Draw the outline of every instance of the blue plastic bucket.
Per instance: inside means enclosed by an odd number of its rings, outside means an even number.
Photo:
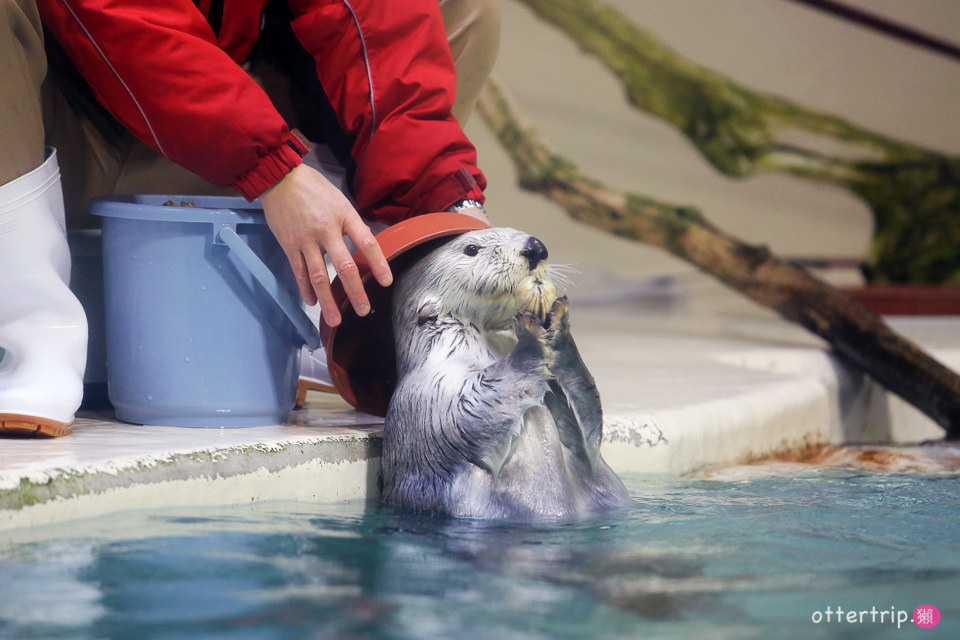
[[[130,423],[194,427],[242,427],[282,423],[295,404],[301,346],[319,347],[319,335],[296,301],[296,284],[287,259],[267,226],[260,209],[239,197],[158,196],[120,196],[93,202],[91,212],[103,217],[103,248],[107,377],[110,400],[119,419]]]
[[[83,381],[84,387],[82,408],[104,408],[107,403],[107,385],[103,280],[102,235],[99,229],[68,230],[67,238],[71,254],[71,275],[69,286],[83,307],[87,319],[88,329],[87,355]]]

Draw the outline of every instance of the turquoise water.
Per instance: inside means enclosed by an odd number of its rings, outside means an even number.
[[[0,638],[143,639],[325,639],[329,638],[430,639],[799,638],[960,638],[960,477],[953,475],[891,475],[856,471],[814,470],[718,480],[635,475],[626,478],[634,503],[623,512],[574,524],[541,526],[500,525],[401,515],[366,504],[261,503],[238,507],[134,513],[35,532],[0,543]],[[931,630],[895,618],[926,603],[938,607],[943,621]],[[857,622],[836,621],[836,608],[856,612]]]

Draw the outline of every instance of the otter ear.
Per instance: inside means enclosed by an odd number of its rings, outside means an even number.
[[[417,318],[417,325],[422,326],[429,322],[435,322],[440,314],[439,301],[435,299],[429,299],[421,303],[418,309]]]

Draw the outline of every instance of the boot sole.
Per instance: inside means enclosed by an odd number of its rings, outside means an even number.
[[[37,417],[11,414],[0,414],[0,434],[9,434],[27,437],[49,438],[66,436],[72,432],[72,423],[63,423]]]

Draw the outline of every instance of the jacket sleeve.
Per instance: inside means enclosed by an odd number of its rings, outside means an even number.
[[[354,186],[359,212],[389,224],[418,213],[444,210],[461,198],[483,200],[484,176],[477,167],[476,151],[451,113],[455,91],[455,71],[437,0],[290,0],[295,17],[292,26],[297,37],[316,62],[318,77],[339,119],[340,126],[355,139],[351,153],[357,165]]]
[[[87,80],[98,100],[124,125],[140,139],[168,158],[215,184],[234,187],[251,201],[300,163],[307,148],[290,129],[261,88],[217,45],[214,33],[191,0],[123,0],[37,0],[45,24]]]

